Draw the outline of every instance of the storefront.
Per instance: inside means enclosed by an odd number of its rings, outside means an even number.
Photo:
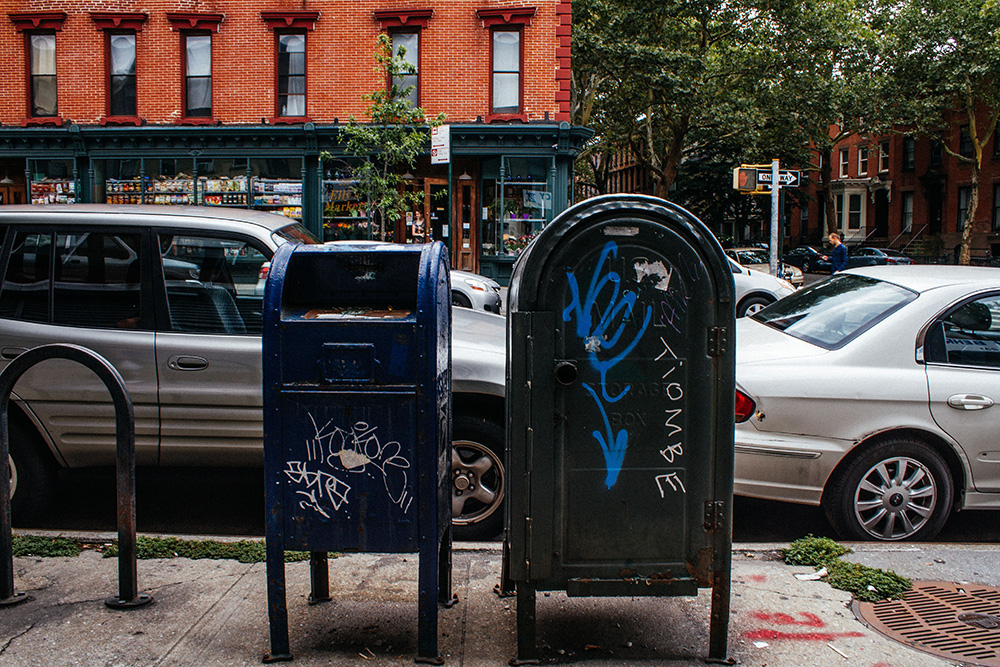
[[[221,206],[270,211],[301,220],[311,231],[325,240],[380,239],[408,243],[441,240],[448,244],[453,267],[485,274],[506,284],[517,253],[549,220],[570,204],[573,160],[591,131],[561,123],[451,125],[451,162],[432,165],[429,156],[421,158],[403,177],[404,188],[414,193],[415,207],[395,222],[372,219],[368,204],[356,197],[350,175],[351,157],[323,162],[320,153],[339,154],[338,127],[307,124],[286,126],[169,126],[111,127],[67,125],[62,127],[28,128],[0,127],[0,204],[29,202],[34,204],[87,203]]]

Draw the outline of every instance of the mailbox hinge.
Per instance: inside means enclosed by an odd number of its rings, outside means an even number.
[[[725,510],[725,501],[705,501],[704,529],[708,532],[713,532],[720,529],[723,522]]]
[[[708,333],[708,355],[715,357],[723,356],[727,353],[726,340],[727,329],[723,327],[710,327]]]

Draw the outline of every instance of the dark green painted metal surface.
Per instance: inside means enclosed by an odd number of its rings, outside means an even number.
[[[711,658],[725,658],[728,611],[733,473],[734,337],[734,286],[731,272],[719,243],[701,222],[679,207],[652,197],[626,195],[594,198],[571,208],[556,218],[522,255],[515,268],[509,301],[507,553],[506,575],[518,585],[519,661],[534,658],[533,607],[534,590],[565,590],[572,595],[693,595],[700,586],[714,589]]]

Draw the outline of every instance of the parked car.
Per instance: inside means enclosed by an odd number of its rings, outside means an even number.
[[[725,251],[728,256],[742,266],[764,273],[770,273],[770,258],[768,250],[754,247],[727,248]],[[779,262],[779,277],[786,279],[795,287],[801,287],[805,281],[802,271],[798,268],[789,264]]]
[[[897,250],[866,247],[853,249],[850,254],[856,257],[867,257],[884,258],[886,265],[904,265],[913,264],[914,260]]]
[[[451,270],[452,305],[477,310],[483,310],[497,314],[501,314],[501,287],[497,282],[489,278],[474,273],[457,270]]]
[[[810,246],[800,246],[790,250],[783,255],[783,261],[799,268],[805,273],[813,272],[820,273],[830,273],[832,269],[828,255]],[[885,258],[880,257],[857,255],[853,250],[849,250],[848,255],[847,268],[856,268],[864,266],[882,265],[886,264]]]
[[[881,266],[850,270],[803,289],[736,324],[737,427],[735,491],[741,495],[822,506],[832,525],[844,538],[867,540],[931,540],[955,509],[1000,509],[1000,339],[1000,270],[984,266]]]
[[[137,464],[148,466],[262,467],[262,296],[258,287],[261,272],[281,243],[317,243],[303,227],[280,215],[236,209],[150,206],[52,205],[0,207],[3,250],[0,260],[0,368],[25,350],[47,343],[73,343],[89,348],[108,359],[123,376],[135,408]],[[115,465],[115,424],[107,389],[87,368],[62,360],[49,360],[29,370],[14,387],[9,426],[15,520],[23,524],[40,511],[51,496],[57,468]],[[453,507],[456,537],[479,538],[496,535],[502,524],[506,320],[489,313],[453,308]]]
[[[736,291],[736,317],[742,317],[748,314],[752,314],[764,307],[785,296],[794,292],[795,288],[786,280],[742,266],[736,262],[732,258],[728,258],[733,274]]]

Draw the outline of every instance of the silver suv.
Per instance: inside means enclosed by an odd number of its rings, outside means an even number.
[[[261,340],[262,298],[257,286],[261,270],[280,244],[317,242],[300,224],[278,215],[241,210],[160,206],[0,206],[0,276],[0,369],[23,351],[47,343],[71,343],[87,347],[108,359],[124,378],[135,408],[137,465],[253,467],[263,465]],[[23,525],[38,515],[51,497],[57,467],[114,466],[115,457],[114,413],[106,387],[89,370],[72,362],[51,359],[32,368],[15,384],[10,413],[10,443],[14,521]],[[481,538],[495,535],[502,525],[505,322],[501,316],[453,308],[454,481],[453,504],[456,537]]]

